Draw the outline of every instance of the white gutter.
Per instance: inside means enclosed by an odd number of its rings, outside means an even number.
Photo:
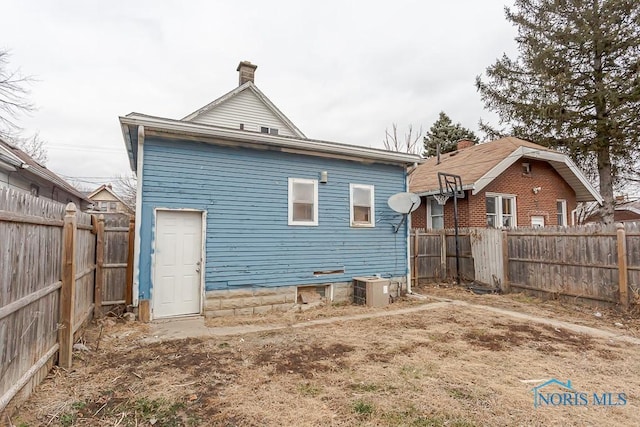
[[[240,130],[220,128],[208,125],[132,114],[125,117],[120,117],[121,124],[135,126],[145,126],[148,132],[154,130],[181,135],[190,135],[225,139],[229,141],[241,142],[262,147],[277,147],[293,149],[308,152],[326,153],[336,155],[342,155],[361,160],[381,161],[393,163],[412,164],[422,162],[422,158],[416,155],[388,151],[323,141],[249,132]]]
[[[140,273],[141,230],[142,212],[142,195],[143,173],[143,151],[145,135],[145,131],[144,126],[138,126],[137,176],[136,202],[135,221],[135,232],[134,247],[133,274],[132,305],[137,308],[139,301]]]
[[[440,192],[439,187],[438,189],[420,192],[416,192],[417,195],[422,197],[423,196],[431,196],[436,194],[440,194]],[[470,184],[464,185],[463,183],[462,190],[465,191],[470,190],[474,190],[475,186],[474,184]]]

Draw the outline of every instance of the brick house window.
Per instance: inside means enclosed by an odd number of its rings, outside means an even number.
[[[495,228],[510,227],[512,228],[517,226],[516,215],[516,199],[514,195],[494,194],[486,194],[486,210],[487,226]]]
[[[560,226],[566,226],[568,225],[567,220],[567,205],[566,200],[560,199],[558,200],[557,201],[557,225]]]
[[[311,179],[289,178],[288,183],[288,225],[318,226],[318,181]]]
[[[428,198],[427,211],[427,228],[432,229],[444,229],[444,205],[440,205],[434,198]]]
[[[375,227],[374,199],[374,186],[370,185],[354,184],[350,184],[350,222],[352,227]]]

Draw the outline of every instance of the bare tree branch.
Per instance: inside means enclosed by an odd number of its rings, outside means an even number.
[[[118,175],[114,177],[114,185],[116,189],[116,192],[127,205],[133,210],[135,210],[136,206],[137,177],[132,173],[127,175]]]
[[[45,140],[41,139],[39,133],[35,133],[32,137],[20,137],[16,136],[10,139],[12,142],[26,153],[37,162],[44,166],[48,160],[48,151]]]
[[[383,141],[383,144],[386,150],[391,151],[402,152],[412,154],[419,154],[420,144],[417,143],[421,141],[423,129],[421,126],[418,132],[414,133],[413,126],[410,124],[407,131],[402,139],[398,137],[398,133],[397,124],[393,123],[391,133],[388,129],[385,129],[385,137]]]
[[[12,133],[20,129],[16,121],[19,115],[26,112],[32,111],[34,107],[27,99],[29,92],[27,85],[32,81],[32,77],[27,77],[20,75],[18,71],[9,71],[8,66],[9,52],[5,50],[0,50],[0,136],[9,139]]]

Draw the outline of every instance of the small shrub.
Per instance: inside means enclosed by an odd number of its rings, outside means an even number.
[[[365,416],[369,416],[373,413],[374,409],[373,405],[364,401],[360,400],[359,400],[354,404],[353,408],[354,412],[355,412],[360,415]]]
[[[305,396],[314,397],[318,396],[321,392],[321,388],[317,386],[310,383],[306,383],[304,384],[300,384],[298,387],[298,391],[299,391],[301,395]]]

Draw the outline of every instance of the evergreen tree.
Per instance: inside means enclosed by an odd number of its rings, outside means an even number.
[[[463,127],[460,123],[453,124],[451,119],[445,112],[440,112],[439,117],[430,128],[423,140],[424,146],[424,151],[423,155],[426,157],[431,157],[436,155],[437,145],[440,144],[440,152],[445,153],[455,151],[459,140],[464,139],[473,141],[475,143],[479,143],[478,139],[474,133],[468,129]]]
[[[604,199],[603,216],[605,223],[612,223],[614,206],[613,190],[617,180],[636,174],[640,148],[640,3],[636,0],[515,0],[515,9],[506,8],[506,18],[519,29],[516,41],[519,47],[519,57],[514,60],[505,55],[486,70],[488,80],[476,79],[476,85],[487,108],[498,113],[501,123],[509,125],[514,135],[565,151],[586,170],[597,170],[599,190]]]

